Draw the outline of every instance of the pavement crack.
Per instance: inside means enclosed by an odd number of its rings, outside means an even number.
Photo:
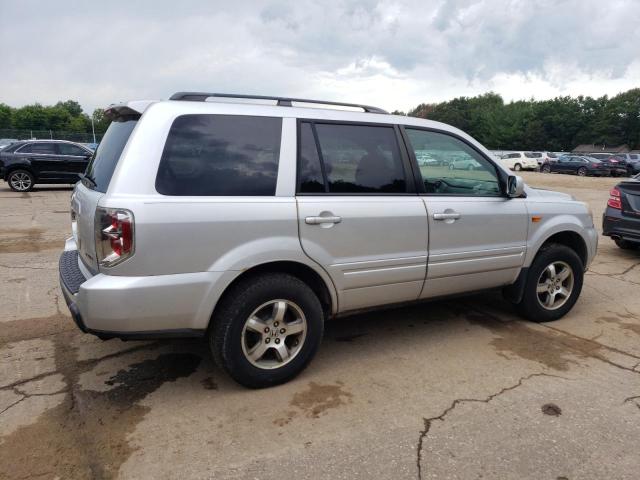
[[[0,264],[0,268],[12,269],[25,270],[25,269],[32,270],[53,270],[57,268],[56,266],[46,267],[42,267],[26,266],[22,265],[20,266],[16,266],[4,264]]]
[[[639,410],[640,408],[640,403],[634,401],[640,399],[640,395],[636,395],[636,396],[627,397],[624,401],[623,403],[634,402],[634,403]]]
[[[468,398],[460,398],[456,399],[439,415],[427,418],[423,416],[424,427],[420,432],[417,445],[417,455],[416,464],[418,472],[418,479],[422,480],[422,466],[421,468],[423,446],[425,439],[429,432],[434,421],[439,420],[444,421],[446,416],[458,406],[463,403],[488,403],[503,394],[519,387],[526,381],[535,377],[547,377],[569,380],[565,377],[542,372],[538,372],[522,377],[513,385],[504,388],[482,399]]]
[[[628,273],[632,270],[639,266],[640,266],[640,261],[639,261],[629,267],[622,272],[615,275],[624,275]]]
[[[6,412],[14,406],[20,403],[28,397],[24,396],[19,399],[3,409],[3,410],[0,411],[0,415],[4,414]]]
[[[546,324],[539,324],[540,326],[551,330],[559,334],[575,338],[585,342],[591,342],[606,350],[639,360],[640,356],[603,344],[597,341],[579,336]],[[628,367],[612,361],[602,356],[587,351],[579,350],[586,356],[599,360],[617,368],[638,374],[639,372],[635,369],[640,363],[635,365],[634,367]]]

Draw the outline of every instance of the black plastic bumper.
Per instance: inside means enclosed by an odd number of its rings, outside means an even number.
[[[73,295],[79,291],[81,284],[85,282],[86,278],[83,274],[78,265],[78,251],[64,251],[61,255],[59,261],[59,270],[61,289],[67,305],[74,321],[80,330],[87,333],[88,331],[77,306],[73,300]]]
[[[634,218],[624,214],[619,210],[607,207],[603,216],[603,235],[615,238],[618,238],[632,242],[640,243],[640,217]]]

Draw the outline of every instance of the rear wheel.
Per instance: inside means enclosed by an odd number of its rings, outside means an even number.
[[[17,192],[26,192],[31,191],[34,185],[35,181],[35,177],[29,171],[25,170],[15,170],[10,172],[7,178],[7,182],[8,182],[11,189]]]
[[[528,271],[523,297],[516,305],[519,313],[528,319],[537,322],[553,321],[560,318],[570,311],[579,297],[583,283],[584,267],[580,258],[575,251],[566,246],[558,244],[551,244],[541,249]]]
[[[225,296],[213,319],[213,324],[209,331],[209,345],[216,362],[233,378],[239,383],[250,388],[262,388],[286,382],[301,372],[313,358],[320,344],[323,332],[323,311],[319,300],[310,287],[296,277],[280,273],[272,273],[250,278],[235,285]]]
[[[582,176],[586,176],[587,172],[587,169],[584,167],[580,167],[577,171],[577,175]]]
[[[614,239],[615,242],[618,247],[622,249],[629,250],[634,250],[640,248],[640,244],[632,242],[622,239]]]
[[[521,171],[522,169],[522,168],[521,164],[517,163],[514,166],[514,171]]]

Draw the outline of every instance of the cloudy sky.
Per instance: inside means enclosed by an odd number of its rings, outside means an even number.
[[[420,103],[442,101],[458,96],[495,91],[508,100],[533,97],[540,99],[561,95],[611,95],[640,85],[640,0],[377,0],[203,1],[175,0],[136,1],[0,0],[0,101],[16,107],[36,101],[47,104],[63,99],[76,99],[87,109],[129,99],[166,98],[176,91],[191,90],[292,96],[374,104],[390,110],[411,108]]]

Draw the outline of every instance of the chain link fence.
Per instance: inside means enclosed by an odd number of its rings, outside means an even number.
[[[10,129],[0,129],[0,139],[12,139],[19,140],[42,139],[67,140],[82,143],[94,143],[94,135],[90,133],[69,132],[52,130],[32,130]],[[95,133],[95,142],[98,143],[102,140],[103,134],[99,134]]]

